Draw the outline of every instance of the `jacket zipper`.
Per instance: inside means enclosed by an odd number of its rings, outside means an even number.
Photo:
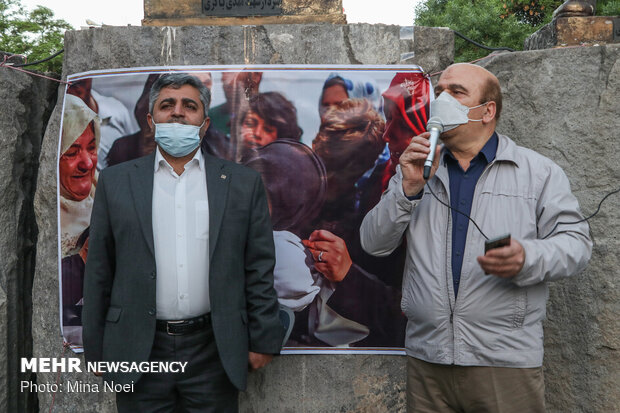
[[[452,364],[456,364],[457,344],[457,340],[455,331],[454,320],[454,313],[456,309],[457,304],[458,296],[455,296],[454,307],[452,305],[449,295],[448,296],[448,302],[450,311],[450,315],[449,319],[452,330],[453,346],[453,357]],[[474,195],[472,201],[472,208],[470,212],[470,218],[472,213],[475,202],[474,201],[477,197],[477,191],[478,185],[480,181],[483,176],[490,168],[495,162],[494,158],[485,168],[482,173],[478,179],[474,188]],[[448,239],[449,230],[451,223],[451,210],[447,208],[448,214],[448,224],[446,228],[446,252],[447,250],[447,243],[452,241]],[[447,260],[445,267],[446,279],[449,284],[451,278],[451,274],[447,274]],[[447,285],[448,291],[449,293],[449,285]],[[445,183],[444,186],[445,189]]]
[[[444,270],[446,282],[447,296],[448,305],[450,314],[449,316],[449,320],[452,331],[452,339],[453,355],[452,364],[456,363],[455,362],[456,348],[455,332],[453,320],[454,316],[454,308],[452,305],[451,297],[449,295],[449,284],[452,276],[448,272],[447,257],[445,262],[444,260]],[[449,231],[451,224],[451,209],[446,208],[447,219],[446,232],[446,238],[445,251],[447,251],[450,242],[452,241],[448,239]],[[448,194],[445,184],[439,179],[437,180],[441,183],[444,188],[445,193]],[[448,205],[450,201],[449,197],[443,201],[447,203]],[[456,305],[456,296],[455,298],[455,307]]]
[[[446,277],[445,277],[447,285],[446,286],[448,292],[447,297],[449,306],[450,314],[449,320],[452,331],[452,348],[453,346],[452,362],[453,366],[456,362],[457,346],[456,333],[454,323],[454,313],[456,306],[457,295],[454,298],[454,306],[452,305],[452,301],[450,295],[449,297],[450,284],[452,281],[452,274],[448,274],[448,269],[447,260],[451,259],[446,253],[445,269]],[[452,240],[447,238],[450,232],[451,222],[451,210],[446,208],[447,214],[448,216],[446,230],[446,251],[448,251],[448,246],[450,243],[450,252],[452,247],[451,244]],[[448,196],[448,202],[450,201]]]
[[[456,352],[457,344],[457,337],[456,339],[455,329],[453,321],[453,316],[456,309],[458,297],[456,295],[455,300],[454,308],[451,308],[450,321],[452,326],[453,340],[453,363],[451,364],[456,364],[456,358],[457,350]],[[475,201],[477,198],[477,194],[478,186],[482,178],[487,172],[495,162],[495,158],[487,165],[483,171],[478,179],[474,188],[474,194],[472,200],[472,207],[469,214],[470,218],[473,213],[474,209]],[[449,214],[449,220],[451,217]],[[472,231],[476,229],[474,228]],[[467,239],[466,244],[467,246]]]

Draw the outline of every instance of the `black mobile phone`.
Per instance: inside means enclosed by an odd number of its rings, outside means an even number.
[[[485,253],[490,250],[493,249],[502,247],[507,246],[510,244],[511,236],[510,234],[506,234],[492,239],[490,239],[485,241]]]

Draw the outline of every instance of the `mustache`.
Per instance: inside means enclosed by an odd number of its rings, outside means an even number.
[[[174,123],[185,124],[189,124],[189,123],[186,119],[178,117],[174,117],[174,115],[167,123]]]

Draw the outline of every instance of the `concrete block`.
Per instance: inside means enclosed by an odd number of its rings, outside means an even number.
[[[178,26],[201,25],[253,25],[276,24],[302,24],[322,22],[341,24],[347,23],[343,13],[342,0],[283,0],[279,2],[270,0],[259,0],[255,6],[247,6],[248,2],[208,0],[145,0],[143,25],[150,26]]]
[[[531,50],[556,47],[582,45],[598,45],[616,43],[619,42],[614,35],[614,25],[620,25],[619,17],[593,16],[586,17],[580,16],[578,17],[560,17],[553,20],[549,23],[527,38],[524,42],[524,50]]]

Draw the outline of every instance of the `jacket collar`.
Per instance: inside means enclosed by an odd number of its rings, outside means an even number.
[[[149,249],[154,258],[152,218],[152,205],[153,185],[154,171],[153,167],[155,160],[155,153],[131,161],[134,167],[129,169],[129,177],[134,204],[141,228]]]
[[[498,139],[499,137],[497,152],[496,157],[496,161],[508,161],[514,163],[519,168],[519,163],[517,159],[517,146],[515,142],[506,136],[498,133]]]
[[[505,161],[514,163],[518,168],[519,166],[516,154],[517,146],[513,140],[504,135],[497,133],[498,139],[498,144],[495,159],[490,163],[492,164],[496,162],[505,162]],[[449,181],[447,164],[444,156],[447,150],[444,146],[440,155],[440,164],[435,176],[447,187]]]
[[[224,161],[209,154],[203,152],[206,177],[209,208],[209,259],[212,257],[220,230],[223,217],[226,206],[229,183],[232,177]],[[154,174],[155,151],[153,153],[141,158],[135,159],[129,173],[133,199],[144,237],[154,258],[154,246],[152,220],[152,205]]]
[[[209,259],[211,260],[217,241],[220,230],[223,217],[226,207],[229,184],[232,178],[232,174],[224,161],[209,154],[203,152],[206,174],[209,209]]]

